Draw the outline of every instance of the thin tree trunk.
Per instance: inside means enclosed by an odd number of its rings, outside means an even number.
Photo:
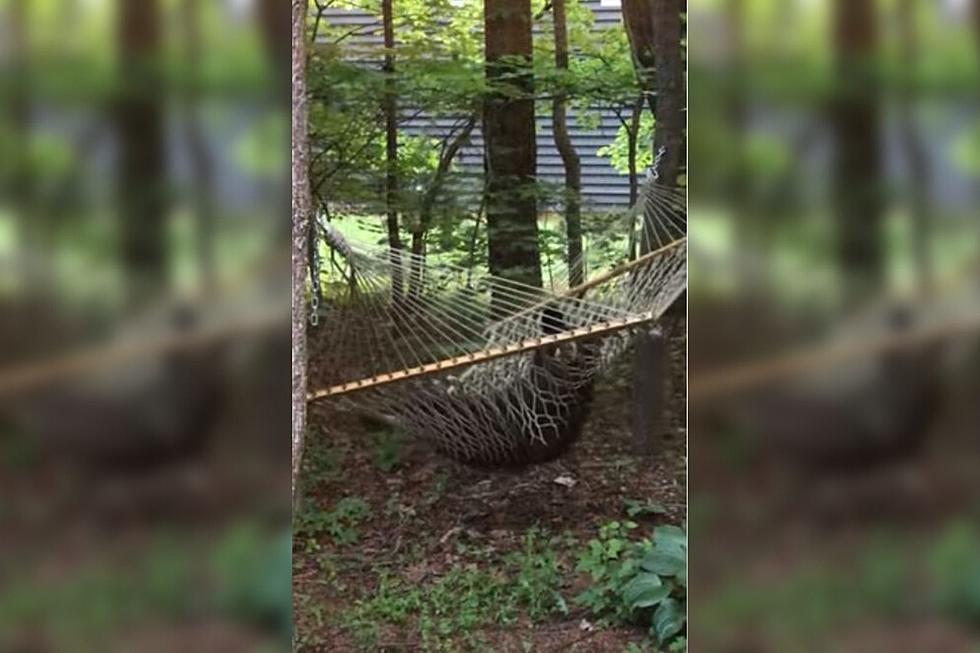
[[[11,0],[8,10],[9,18],[12,93],[9,101],[4,106],[10,136],[13,141],[11,156],[14,169],[10,179],[10,196],[13,200],[23,255],[22,262],[17,268],[25,288],[29,282],[32,254],[36,244],[35,237],[38,227],[33,209],[33,190],[34,176],[28,152],[32,118],[30,83],[30,61],[28,39],[28,0]]]
[[[931,185],[931,170],[926,149],[915,116],[915,88],[910,84],[903,92],[899,106],[900,131],[902,144],[909,168],[910,208],[913,226],[913,246],[920,290],[927,293],[933,285],[933,268],[930,249],[931,229],[931,215],[929,201]],[[910,73],[910,81],[914,82],[913,72],[920,55],[918,34],[915,23],[915,0],[900,0],[898,7],[900,38],[904,71]]]
[[[397,91],[395,87],[395,48],[393,20],[392,0],[382,0],[382,14],[385,54],[384,58],[385,90],[383,101],[383,111],[385,118],[386,152],[385,203],[389,251],[392,268],[392,291],[395,299],[401,297],[403,288],[401,251],[402,247],[399,231],[398,206],[399,188],[398,165],[398,152]]]
[[[166,281],[165,219],[167,210],[165,120],[160,91],[159,58],[161,51],[161,21],[159,0],[119,0],[118,33],[123,88],[115,107],[115,122],[118,134],[118,186],[122,243],[122,257],[129,284],[129,304],[134,307],[141,305],[164,289]]]
[[[199,103],[201,99],[197,89],[197,76],[191,79],[191,89],[185,109],[185,131],[191,169],[197,233],[197,253],[199,272],[206,292],[211,292],[215,286],[214,245],[213,167],[206,137],[202,128]],[[188,68],[192,76],[201,64],[202,50],[200,23],[201,3],[197,0],[183,0],[181,7],[183,30],[185,37]]]
[[[569,282],[572,287],[577,286],[584,282],[583,244],[581,218],[581,167],[580,160],[568,132],[566,104],[567,106],[567,95],[563,85],[565,80],[561,80],[553,101],[553,133],[556,146],[561,156],[565,173],[565,217],[567,244],[567,259],[569,270]],[[555,58],[556,68],[561,74],[567,71],[569,63],[568,44],[568,35],[565,5],[565,0],[552,0],[554,20]]]
[[[292,478],[291,489],[294,506],[299,497],[299,477],[302,466],[307,414],[306,301],[306,267],[308,224],[312,208],[309,181],[309,139],[307,123],[307,105],[305,23],[308,9],[307,0],[292,0],[292,61],[291,72],[292,94],[292,136],[291,159],[292,187],[291,307],[292,371],[291,413],[292,417]]]
[[[630,121],[627,126],[627,143],[629,190],[630,195],[629,206],[636,207],[639,197],[639,175],[637,166],[638,140],[645,100],[645,96],[641,92],[632,108]],[[631,220],[628,241],[627,259],[635,260],[637,253],[636,222]]]
[[[978,47],[980,47],[980,0],[973,0],[972,7],[972,14],[974,29]]]
[[[882,234],[881,155],[880,118],[873,58],[876,52],[878,40],[875,0],[835,0],[833,23],[833,37],[840,88],[829,109],[836,156],[833,173],[834,194],[837,205],[839,254],[846,287],[845,298],[848,303],[859,303],[875,293],[881,286],[884,269],[884,255],[881,239]]]
[[[430,227],[436,201],[444,185],[452,164],[461,148],[469,138],[476,124],[476,115],[469,119],[443,148],[434,176],[421,200],[417,225],[413,228],[411,251],[412,255],[411,272],[409,283],[409,296],[418,297],[421,291],[425,259],[425,239]]]
[[[498,276],[532,286],[541,287],[541,270],[538,243],[536,188],[535,110],[533,97],[532,42],[530,0],[485,0],[485,31],[486,77],[493,88],[486,99],[484,107],[484,132],[487,150],[488,201],[487,218],[489,261],[490,271]],[[494,300],[495,312],[500,312],[500,304]]]

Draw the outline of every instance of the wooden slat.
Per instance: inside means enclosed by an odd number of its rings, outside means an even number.
[[[421,366],[365,378],[328,387],[308,394],[308,402],[378,387],[401,381],[456,369],[550,346],[569,342],[597,335],[605,335],[655,320],[653,312],[646,312],[639,315],[602,322],[556,334],[527,339],[513,344],[492,348],[460,356],[455,356]]]

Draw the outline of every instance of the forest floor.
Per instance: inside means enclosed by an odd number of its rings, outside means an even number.
[[[472,650],[479,651],[619,651],[642,650],[646,629],[638,626],[605,624],[574,600],[589,584],[589,575],[576,570],[579,556],[605,524],[634,522],[633,534],[648,536],[654,526],[686,522],[685,331],[682,324],[671,341],[672,375],[668,430],[651,456],[634,456],[629,425],[628,373],[598,388],[591,416],[579,441],[559,460],[518,472],[482,472],[448,461],[420,443],[399,441],[394,433],[374,431],[354,417],[313,407],[305,473],[305,504],[294,524],[294,614],[296,641],[301,651],[358,651]]]

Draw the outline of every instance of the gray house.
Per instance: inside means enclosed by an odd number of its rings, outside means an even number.
[[[574,112],[570,111],[569,122],[570,135],[581,160],[583,203],[587,209],[600,210],[621,209],[629,206],[629,183],[627,175],[618,173],[610,164],[608,159],[598,156],[597,151],[614,140],[621,123],[613,110],[607,107],[595,107],[601,118],[596,128],[585,128],[578,125]],[[333,25],[357,29],[357,36],[345,41],[352,50],[381,48],[383,42],[381,21],[378,16],[364,11],[331,8],[325,14],[325,19]],[[539,180],[559,186],[564,183],[564,170],[561,158],[553,139],[551,115],[539,115],[537,119],[537,172]],[[595,14],[595,30],[622,29],[620,0],[582,0]],[[483,174],[483,137],[476,129],[469,145],[461,150],[455,161],[464,173]],[[409,133],[444,135],[452,124],[451,120],[420,116],[408,122],[406,129]]]

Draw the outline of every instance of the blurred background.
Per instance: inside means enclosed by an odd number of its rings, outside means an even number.
[[[290,633],[288,237],[289,221],[289,4],[268,0],[1,0],[0,16],[0,651],[276,650],[288,647]]]
[[[699,651],[977,651],[980,641],[980,131],[980,3],[973,0],[691,0],[690,5],[690,430],[691,648]]]

